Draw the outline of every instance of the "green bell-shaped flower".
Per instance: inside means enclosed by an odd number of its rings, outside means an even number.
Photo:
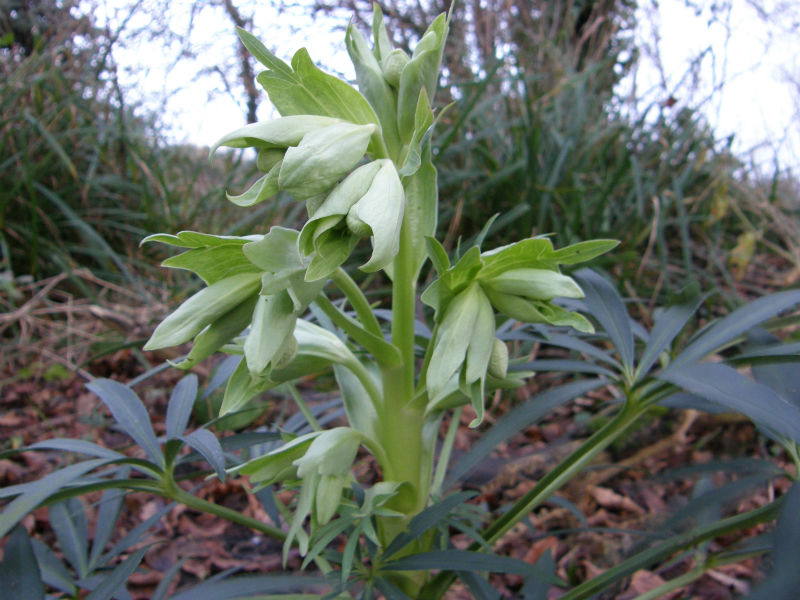
[[[457,388],[469,396],[477,415],[474,426],[481,422],[483,415],[483,396],[485,380],[494,349],[495,333],[495,319],[490,302],[478,284],[473,282],[449,303],[438,326],[433,350],[426,375],[430,406],[434,405]],[[451,384],[455,377],[458,382],[458,388]]]
[[[363,440],[363,435],[354,429],[346,427],[338,427],[320,433],[314,439],[303,456],[294,460],[293,464],[297,469],[297,476],[302,480],[300,496],[284,546],[284,560],[292,542],[299,532],[306,517],[313,512],[314,523],[321,525],[328,523],[335,513],[340,504],[343,490],[347,487],[352,479],[351,468],[359,447]],[[301,554],[307,554],[307,537],[299,537]]]
[[[246,191],[239,195],[227,194],[228,200],[240,206],[252,206],[271,197],[281,190],[289,191],[297,200],[305,200],[315,195],[326,192],[343,176],[358,164],[368,148],[370,137],[378,128],[373,124],[359,125],[331,117],[312,115],[292,115],[248,125],[224,136],[211,149],[211,155],[221,146],[237,148],[253,147],[259,150],[257,166],[265,175],[259,179]]]
[[[392,161],[387,159],[380,159],[359,167],[338,184],[324,200],[315,207],[309,206],[311,217],[300,234],[299,245],[301,252],[307,256],[313,256],[305,276],[308,281],[324,278],[347,259],[360,238],[370,236],[372,240],[373,252],[369,261],[360,267],[363,271],[376,271],[389,265],[397,253],[404,208],[404,194],[402,184]]]

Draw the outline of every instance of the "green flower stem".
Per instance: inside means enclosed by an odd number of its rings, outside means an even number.
[[[738,553],[732,556],[720,557],[712,556],[690,571],[642,594],[636,597],[634,600],[658,600],[664,597],[669,593],[679,589],[695,581],[713,569],[729,564],[740,562],[749,558],[753,558],[764,554],[767,550],[748,552],[745,556]]]
[[[321,431],[322,427],[321,426],[310,410],[295,386],[293,383],[287,383],[286,385],[289,391],[296,403],[299,409],[313,430],[314,431]]]
[[[445,477],[456,435],[459,429],[463,407],[456,408],[452,415],[448,430],[444,439],[437,463],[432,486],[432,493],[436,495],[440,494],[442,485]]]
[[[393,366],[401,363],[401,359],[398,349],[384,339],[382,334],[378,335],[368,331],[355,320],[345,314],[339,309],[324,295],[320,294],[315,301],[317,305],[331,320],[354,340],[367,350],[372,353],[378,363],[385,366]]]
[[[565,600],[579,600],[593,597],[611,583],[628,576],[640,569],[647,568],[683,550],[728,533],[735,532],[776,519],[780,511],[782,502],[780,499],[767,505],[740,515],[735,515],[704,526],[697,527],[669,539],[656,546],[638,554],[598,576],[574,588],[561,598]]]
[[[381,441],[387,456],[387,464],[382,464],[384,480],[406,483],[387,506],[408,515],[408,520],[424,508],[430,484],[429,469],[425,469],[423,444],[424,408],[413,402],[414,394],[415,355],[414,350],[414,329],[416,282],[413,263],[413,241],[407,216],[404,216],[400,237],[399,251],[394,260],[392,295],[392,343],[399,351],[402,359],[400,365],[382,369],[383,388],[385,392],[383,406],[379,413]],[[406,519],[388,519],[381,528],[382,542],[387,543],[404,528]]]
[[[375,335],[383,337],[383,333],[377,320],[367,299],[360,288],[345,270],[340,267],[330,276],[332,280],[345,296],[355,311],[364,328]]]
[[[383,405],[383,396],[375,381],[371,375],[361,362],[356,359],[344,362],[343,365],[347,368],[354,374],[365,389],[377,411],[379,415]]]
[[[647,410],[647,406],[631,402],[627,402],[615,417],[587,440],[569,456],[547,474],[509,510],[488,527],[484,534],[484,538],[489,545],[495,542],[535,508],[541,504],[587,466],[599,454],[623,433]]]

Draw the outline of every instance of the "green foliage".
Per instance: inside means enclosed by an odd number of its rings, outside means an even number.
[[[164,145],[152,116],[144,116],[124,100],[112,59],[113,41],[92,25],[92,20],[70,2],[64,3],[27,3],[10,11],[18,16],[11,29],[23,31],[25,14],[33,19],[30,42],[21,33],[15,38],[20,42],[0,49],[0,252],[0,266],[17,276],[28,274],[41,278],[79,267],[89,267],[104,280],[135,282],[142,272],[155,277],[150,261],[139,260],[138,242],[149,231],[191,223],[201,225],[214,222],[233,229],[236,223],[217,208],[209,210],[207,198],[217,197],[233,175],[207,163],[203,152],[190,147]],[[239,171],[238,163],[228,160],[227,171]],[[276,205],[262,212],[260,216],[280,208]]]

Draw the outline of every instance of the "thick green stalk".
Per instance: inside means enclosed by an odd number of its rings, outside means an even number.
[[[167,498],[183,504],[188,507],[204,513],[209,513],[232,522],[239,524],[279,540],[285,540],[287,534],[280,529],[267,524],[221,505],[206,501],[186,492],[175,485],[171,490],[166,490],[164,494]]]
[[[416,299],[416,274],[414,268],[413,238],[410,224],[405,214],[401,229],[399,250],[394,262],[392,293],[392,343],[400,350],[403,361],[403,397],[409,401],[413,395],[415,362],[414,345],[415,305]]]
[[[379,336],[384,335],[368,301],[360,288],[344,269],[340,267],[330,276],[333,281],[345,296],[355,311],[361,323],[367,331]]]
[[[384,403],[379,415],[381,426],[381,440],[387,454],[387,463],[382,465],[384,480],[403,482],[407,484],[393,501],[393,508],[407,514],[409,518],[424,508],[430,481],[422,481],[427,470],[423,468],[423,411],[413,403],[415,358],[414,351],[414,328],[416,285],[413,263],[413,242],[408,221],[404,216],[401,232],[399,250],[394,262],[392,293],[392,343],[399,351],[402,359],[399,365],[382,369]],[[399,528],[391,527],[392,531],[386,533],[386,541],[400,531],[404,523]]]

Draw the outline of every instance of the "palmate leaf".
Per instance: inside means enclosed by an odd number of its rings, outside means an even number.
[[[163,468],[164,464],[164,458],[152,428],[147,410],[142,402],[130,388],[113,380],[98,378],[86,384],[87,388],[98,396],[107,407],[118,424],[147,454],[152,461]]]

